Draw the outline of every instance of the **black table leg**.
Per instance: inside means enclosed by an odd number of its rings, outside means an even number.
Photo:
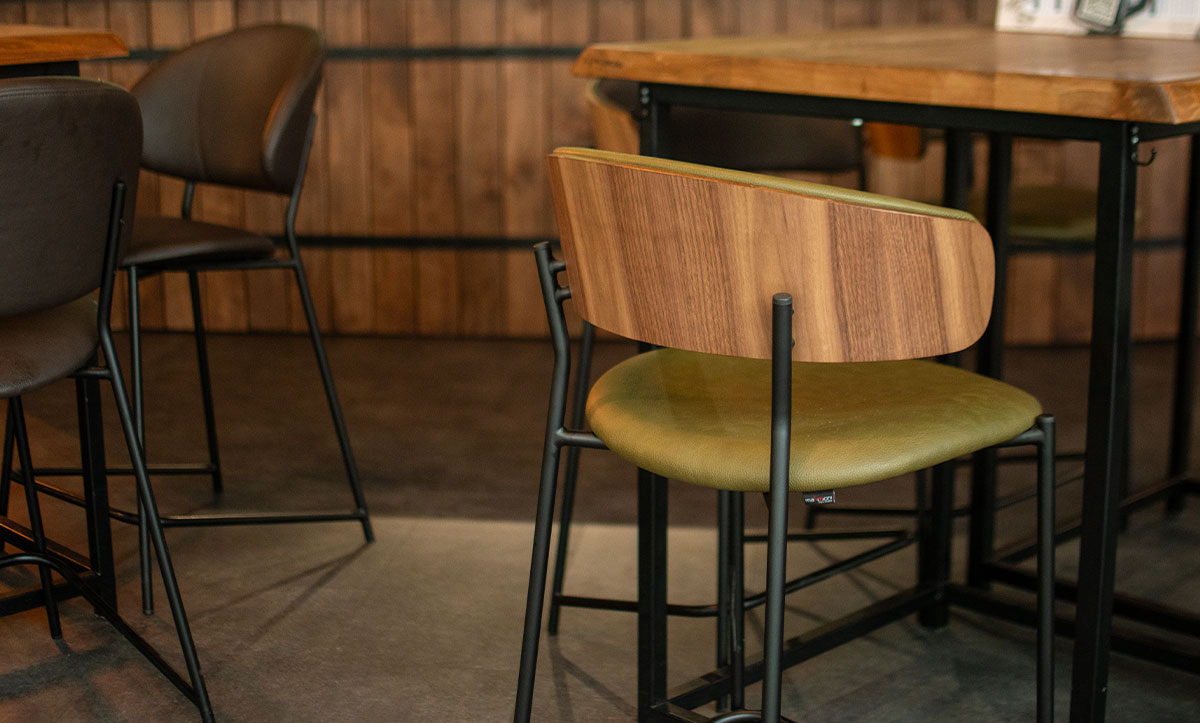
[[[1117,123],[1101,140],[1100,178],[1098,194],[1097,232],[1085,469],[1083,488],[1080,565],[1070,720],[1074,723],[1099,723],[1105,719],[1113,592],[1121,478],[1125,465],[1127,430],[1130,405],[1130,322],[1133,218],[1136,184],[1137,127],[1126,123]]]
[[[1175,477],[1188,474],[1192,426],[1192,409],[1195,397],[1195,376],[1197,307],[1200,303],[1200,137],[1193,136],[1192,141],[1188,200],[1186,212],[1185,251],[1183,266],[1183,278],[1176,355],[1169,475]],[[1168,512],[1177,512],[1182,509],[1184,490],[1176,490],[1168,500]]]
[[[989,137],[988,194],[986,223],[993,241],[995,260],[995,276],[992,311],[988,326],[977,346],[977,371],[985,376],[1000,379],[1003,373],[1003,354],[1007,289],[1007,265],[1009,245],[1010,207],[1012,164],[1012,135],[993,132]],[[970,530],[968,547],[967,584],[978,587],[986,587],[986,576],[983,567],[993,557],[996,506],[997,452],[993,447],[973,454],[972,469]]]
[[[638,679],[638,722],[649,722],[652,708],[666,699],[667,649],[667,479],[639,469],[638,474]]]

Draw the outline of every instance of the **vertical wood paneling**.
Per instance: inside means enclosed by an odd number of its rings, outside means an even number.
[[[165,328],[177,330],[191,329],[193,324],[189,290],[186,276],[178,274],[161,274],[146,279],[140,288],[142,320],[146,326],[154,326],[156,318],[161,315],[161,323]],[[193,37],[191,7],[187,0],[149,0],[149,32],[148,43],[151,48],[175,49],[190,44]],[[160,176],[158,180],[158,208],[154,212],[166,215],[178,215],[184,186],[181,181]]]
[[[921,20],[920,4],[911,0],[880,0],[879,7],[879,20],[881,25],[915,25]]]
[[[27,22],[25,4],[21,2],[0,2],[0,22],[12,24],[18,24]]]
[[[501,171],[500,64],[493,59],[459,63],[455,100],[458,224],[458,233],[468,237],[490,236],[501,225]],[[506,332],[505,252],[494,250],[457,252],[460,289],[459,330],[464,334],[474,336],[500,336]],[[458,0],[458,41],[465,46],[493,46],[499,42],[500,5],[497,0]]]
[[[685,32],[685,0],[646,0],[643,9],[643,30],[644,38],[648,40],[671,39],[682,37]]]
[[[504,60],[501,65],[502,155],[503,233],[512,237],[536,237],[553,234],[548,189],[545,182],[544,159],[549,143],[548,123],[545,111],[547,106],[548,70],[546,65],[518,60]],[[504,300],[507,330],[515,335],[541,335],[545,324],[531,253],[521,250],[506,252],[505,257],[506,280]],[[546,43],[549,23],[549,5],[535,0],[503,0],[501,23],[501,42],[512,45],[538,45]]]
[[[324,137],[328,144],[330,178],[337,180],[329,185],[329,220],[331,233],[352,233],[362,229],[364,220],[370,218],[370,197],[363,191],[368,187],[370,149],[367,120],[371,117],[370,100],[366,92],[365,66],[360,62],[354,63],[330,63],[326,65]],[[365,249],[340,249],[331,255],[334,329],[344,333],[370,332],[374,326],[374,278],[372,252]],[[324,0],[325,37],[331,46],[361,46],[366,40],[365,0]]]
[[[758,3],[740,3],[738,21],[739,34],[772,34],[780,31],[783,27],[781,6],[774,2],[762,2]]]
[[[692,37],[705,37],[738,34],[739,7],[741,3],[737,0],[692,0],[691,11],[691,24],[690,33]]]
[[[606,0],[597,4],[595,8],[595,28],[594,37],[599,41],[625,41],[638,39],[640,35],[639,31],[640,9],[636,0]]]
[[[797,34],[830,27],[831,23],[830,19],[832,0],[782,0],[785,28],[786,32]]]
[[[557,145],[589,143],[591,131],[579,100],[584,82],[569,75],[570,59],[505,58],[373,59],[331,58],[317,105],[320,117],[298,222],[299,233],[401,236],[543,237],[555,234],[544,173],[544,154]],[[133,48],[176,48],[229,27],[277,21],[306,23],[322,31],[330,47],[505,46],[575,46],[602,39],[664,38],[774,32],[802,33],[829,27],[926,23],[992,23],[995,0],[29,0],[0,3],[0,21],[111,27]],[[327,331],[448,335],[542,335],[544,319],[530,256],[526,250],[311,248],[303,252],[320,321]],[[1091,254],[1027,255],[1014,262],[1010,328],[1017,341],[1083,340],[1090,329]],[[259,272],[207,276],[204,307],[213,330],[303,330],[305,323],[288,274]],[[1186,142],[1159,143],[1159,159],[1139,176],[1139,237],[1169,237],[1179,232]],[[1161,336],[1174,327],[1177,302],[1178,250],[1139,251],[1135,279],[1134,334]],[[1087,144],[1017,144],[1017,182],[1095,184],[1095,148]],[[282,226],[284,203],[277,197],[202,187],[197,198],[197,216],[275,234]],[[910,198],[935,198],[940,190],[942,147],[934,142],[920,160],[871,159],[871,188]],[[143,320],[149,327],[188,328],[191,322],[185,277],[153,277],[143,283]],[[182,184],[144,172],[139,189],[140,210],[177,214]],[[145,71],[145,63],[85,63],[82,72],[129,86]],[[986,154],[980,153],[977,176],[986,172]],[[844,184],[854,179],[821,177],[817,180]]]
[[[66,25],[66,0],[39,0],[26,3],[25,22],[37,25]]]
[[[325,234],[330,232],[330,177],[328,143],[325,130],[330,120],[324,113],[327,82],[322,84],[316,102],[317,125],[297,219],[297,232],[303,234]],[[301,253],[313,299],[314,309],[322,329],[334,331],[333,310],[332,252],[325,249],[304,249]],[[279,13],[281,22],[305,24],[323,31],[323,0],[280,0]],[[289,285],[289,328],[296,332],[304,332],[308,327],[295,283]],[[327,63],[325,73],[326,81],[331,63]]]
[[[457,164],[455,154],[456,109],[455,62],[448,60],[428,60],[411,65],[412,97],[418,99],[411,109],[414,122],[416,183],[414,187],[417,233],[424,236],[451,236],[457,232],[458,208],[456,193]],[[456,251],[422,249],[415,252],[417,331],[426,334],[458,333],[460,284]],[[410,41],[411,47],[434,46],[452,46],[456,43],[453,5],[437,0],[411,0]]]
[[[871,0],[836,0],[832,5],[832,11],[831,26],[838,28],[859,27],[871,25],[874,19],[875,3]]]
[[[370,175],[371,215],[371,233],[400,236],[413,234],[415,226],[412,213],[413,181],[413,122],[411,114],[412,98],[409,75],[410,64],[405,62],[376,61],[367,63],[372,112],[370,116],[371,160]],[[416,311],[414,253],[408,250],[382,249],[374,252],[375,323],[377,331],[384,333],[412,333],[416,328]],[[407,3],[393,0],[370,0],[368,7],[368,41],[371,46],[406,45],[409,38],[409,15]]]

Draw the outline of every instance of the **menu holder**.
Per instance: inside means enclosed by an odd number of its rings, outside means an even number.
[[[1090,33],[1115,34],[1137,37],[1196,39],[1200,33],[1200,3],[1193,0],[1076,0],[998,0],[994,27],[998,30],[1007,31],[1082,35]]]

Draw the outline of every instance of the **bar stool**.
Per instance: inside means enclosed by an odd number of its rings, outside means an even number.
[[[666,478],[723,490],[767,492],[770,512],[762,712],[744,712],[747,674],[742,656],[743,585],[740,555],[722,575],[736,596],[720,627],[736,651],[725,680],[734,710],[710,720],[780,722],[788,491],[819,501],[839,488],[882,480],[937,465],[994,445],[1035,445],[1038,449],[1038,570],[1037,721],[1053,720],[1054,421],[1030,395],[999,381],[920,359],[955,352],[973,343],[986,328],[992,297],[993,260],[990,237],[973,217],[963,212],[809,183],[625,154],[565,148],[550,154],[549,169],[564,258],[553,260],[547,243],[537,247],[539,274],[555,351],[514,721],[530,720],[560,454],[563,447],[607,448],[645,471],[640,483],[639,632],[639,716],[655,720],[708,721],[666,699],[665,512],[656,511]],[[595,382],[585,404],[592,434],[564,425],[570,362],[563,303],[568,299],[595,326],[658,348],[620,363]],[[923,520],[919,585],[871,608],[895,607],[894,620],[916,611],[944,607],[948,582],[951,485],[939,484],[933,518]]]
[[[212,476],[214,491],[220,493],[223,483],[217,441],[198,275],[204,271],[290,269],[297,285],[353,501],[350,511],[250,514],[165,515],[165,525],[212,525],[358,521],[368,543],[374,539],[363,491],[296,238],[295,224],[315,122],[313,109],[325,57],[323,42],[315,29],[294,25],[269,25],[240,29],[204,40],[171,55],[153,67],[131,90],[141,106],[146,135],[142,157],[142,167],[186,181],[180,217],[140,217],[121,264],[129,279],[133,403],[139,438],[144,439],[144,403],[139,311],[141,279],[154,273],[185,272],[189,282],[209,460],[200,470]],[[190,219],[197,183],[271,192],[288,198],[281,241],[240,229]],[[143,607],[153,608],[143,535]]]
[[[673,159],[747,171],[782,174],[804,172],[855,174],[859,189],[867,187],[867,172],[860,129],[848,121],[746,112],[719,111],[681,106],[670,113]],[[637,116],[640,111],[636,83],[607,79],[590,82],[583,93],[598,149],[634,154],[639,150]],[[628,603],[564,594],[564,583],[579,464],[579,448],[568,447],[547,629],[556,635],[562,607],[578,606],[628,609]],[[594,342],[594,328],[586,320],[583,325],[570,423],[575,428],[582,428],[584,402],[590,379],[591,354]],[[671,605],[674,613],[692,616],[716,615],[717,605]],[[881,530],[869,535],[894,541],[905,533],[899,530]],[[724,491],[717,496],[720,511],[738,503]],[[825,539],[824,533],[798,533],[807,540]]]
[[[136,193],[142,121],[135,100],[123,89],[106,83],[70,78],[0,80],[0,239],[0,396],[7,400],[8,429],[0,474],[0,539],[16,546],[19,551],[0,557],[0,566],[37,565],[52,637],[61,637],[56,598],[62,589],[52,585],[51,570],[58,573],[198,707],[202,721],[212,721],[212,710],[142,456],[109,325],[116,263],[127,236]],[[189,676],[183,678],[117,612],[113,571],[97,380],[110,383],[129,453],[146,529],[154,548]],[[43,526],[21,395],[65,378],[75,378],[79,397],[84,486],[89,528],[89,566],[49,545]],[[28,530],[6,517],[11,481],[22,483],[29,519]],[[19,475],[12,470],[14,447],[19,461]],[[97,346],[104,362],[96,363]]]

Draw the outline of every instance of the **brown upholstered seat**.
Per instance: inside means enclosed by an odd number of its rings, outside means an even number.
[[[196,264],[269,258],[275,253],[276,245],[267,237],[232,227],[168,217],[145,217],[137,220],[134,234],[123,255],[122,262],[125,266],[141,266],[149,269],[168,268]]]
[[[0,398],[20,395],[66,377],[85,366],[94,353],[99,339],[96,324],[98,310],[95,295],[90,294],[76,301],[15,316],[0,316]]]

